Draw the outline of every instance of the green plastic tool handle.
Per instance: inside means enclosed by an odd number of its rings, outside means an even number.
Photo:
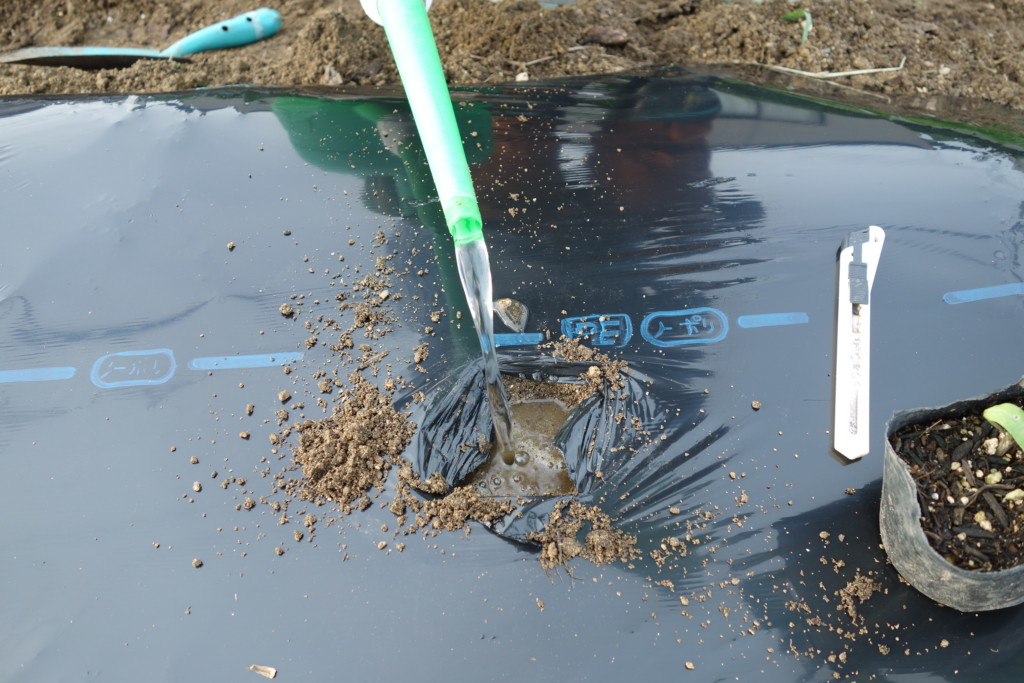
[[[483,239],[481,216],[438,52],[423,0],[377,0],[376,9],[389,41],[407,96],[441,203],[446,222],[457,247]]]

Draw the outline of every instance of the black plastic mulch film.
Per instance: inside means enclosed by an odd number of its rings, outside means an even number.
[[[680,680],[1017,680],[1024,628],[1019,608],[967,615],[934,603],[900,580],[879,544],[878,511],[884,422],[895,410],[947,403],[1003,387],[1019,378],[1024,180],[1020,151],[944,127],[910,123],[729,79],[683,71],[653,75],[598,77],[455,91],[457,108],[483,210],[496,296],[513,297],[531,310],[526,331],[498,330],[505,371],[567,380],[581,371],[538,347],[546,332],[576,338],[631,366],[626,388],[584,404],[561,435],[581,503],[598,505],[639,541],[640,559],[596,567],[581,560],[549,576],[524,536],[542,524],[553,500],[538,500],[497,528],[427,538],[394,536],[394,517],[378,504],[299,538],[304,516],[328,510],[295,500],[283,511],[262,504],[284,462],[270,451],[281,389],[292,393],[290,419],[322,417],[316,374],[338,367],[326,340],[308,347],[306,330],[277,311],[282,302],[335,317],[338,285],[371,273],[379,253],[394,253],[408,273],[390,285],[405,301],[390,333],[372,345],[429,396],[413,415],[422,425],[405,455],[421,473],[457,479],[475,464],[447,448],[489,427],[478,384],[476,339],[461,299],[450,248],[403,102],[394,90],[349,95],[232,89],[146,97],[11,99],[0,102],[0,202],[5,230],[0,273],[0,448],[6,467],[0,670],[5,680],[255,680],[249,665],[273,666],[282,681],[414,677],[421,680],[640,680],[667,675]],[[837,248],[847,232],[882,225],[887,237],[872,294],[871,454],[849,466],[830,450]],[[431,344],[423,375],[404,363],[424,340]],[[445,401],[463,400],[458,424],[446,423]],[[643,425],[644,438],[613,414],[624,411]],[[580,455],[580,444],[596,439],[593,455]],[[666,541],[686,537],[685,554]]]

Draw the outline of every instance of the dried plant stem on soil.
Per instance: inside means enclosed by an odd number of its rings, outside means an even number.
[[[757,64],[770,70],[812,78],[827,79],[883,73],[894,72],[902,70],[905,66],[907,58],[903,57],[897,67],[877,67],[873,68],[838,71],[812,72],[803,70],[771,65]]]

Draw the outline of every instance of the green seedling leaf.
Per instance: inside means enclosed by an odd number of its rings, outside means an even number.
[[[810,12],[802,9],[783,14],[781,18],[783,21],[792,22],[802,22],[802,32],[801,43],[806,43],[809,35],[812,29],[812,16]]]
[[[983,412],[983,418],[1009,433],[1020,448],[1024,449],[1024,411],[1016,405],[1009,403],[1005,403],[990,407]]]

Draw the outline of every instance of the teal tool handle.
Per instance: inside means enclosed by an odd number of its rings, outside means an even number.
[[[376,10],[387,35],[407,96],[441,203],[446,222],[457,246],[483,239],[481,216],[438,52],[423,0],[377,0]]]
[[[260,8],[207,27],[186,36],[159,53],[166,57],[182,57],[204,51],[242,46],[253,43],[275,34],[281,27],[281,16],[277,11],[267,8]]]

